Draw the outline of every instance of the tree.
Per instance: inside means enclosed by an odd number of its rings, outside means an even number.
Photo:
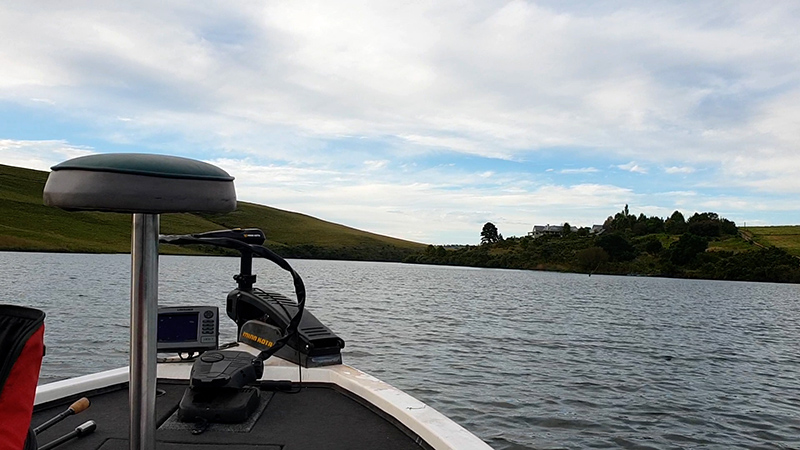
[[[648,233],[652,234],[659,233],[664,233],[664,220],[659,217],[653,216],[647,219],[647,225]]]
[[[572,233],[572,228],[570,224],[566,222],[563,224],[562,231],[562,236],[565,237],[569,237]]]
[[[590,247],[576,252],[576,259],[578,264],[585,270],[593,270],[598,268],[603,263],[607,262],[609,259],[608,253],[600,247]]]
[[[597,239],[597,245],[603,249],[608,255],[612,261],[630,261],[637,257],[637,250],[621,235],[617,233],[608,233],[601,236]]]
[[[636,216],[630,214],[628,205],[626,204],[623,210],[615,215],[613,218],[609,218],[604,225],[608,229],[614,231],[623,231],[632,230],[637,220]]]
[[[738,228],[734,222],[724,218],[720,220],[720,233],[724,235],[738,235]]]
[[[696,213],[687,220],[688,225],[689,224],[706,221],[717,222],[719,221],[719,214],[712,212],[705,212],[701,213]]]
[[[634,235],[640,236],[648,234],[647,223],[647,218],[642,212],[633,224],[632,231]]]
[[[670,218],[666,220],[664,225],[666,233],[673,234],[682,234],[686,232],[687,226],[685,219],[682,213],[676,210],[671,216]]]
[[[655,236],[651,236],[645,243],[644,248],[646,252],[652,255],[656,255],[663,250],[663,244]]]
[[[737,234],[738,230],[734,222],[719,217],[718,213],[708,212],[696,213],[687,220],[687,232],[700,236],[713,237],[717,237],[721,235],[733,235]]]
[[[481,234],[481,244],[485,244],[494,243],[499,241],[499,235],[497,227],[491,222],[487,222],[483,227]]]
[[[680,265],[684,265],[694,260],[697,255],[698,254],[705,251],[708,246],[708,241],[703,237],[688,233],[686,233],[677,241],[673,243],[670,247],[671,252],[670,261],[675,264]]]

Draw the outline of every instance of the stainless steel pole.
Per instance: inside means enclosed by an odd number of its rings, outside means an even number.
[[[156,365],[158,290],[158,256],[159,214],[133,214],[133,225],[131,255],[132,261],[131,299],[130,379],[129,387],[130,415],[130,450],[154,450],[156,446],[155,431]]]

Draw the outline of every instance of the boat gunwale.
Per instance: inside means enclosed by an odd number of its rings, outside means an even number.
[[[435,450],[483,450],[492,449],[485,442],[432,407],[404,392],[362,371],[343,364],[313,368],[301,368],[293,363],[274,357],[265,362],[264,373],[260,381],[281,380],[314,384],[332,385],[357,398],[367,407],[376,409],[396,421]],[[123,367],[45,384],[38,386],[34,404],[38,406],[82,393],[129,382],[129,367]],[[192,361],[160,362],[157,366],[157,379],[189,380]],[[243,343],[238,347],[255,355],[259,351]]]

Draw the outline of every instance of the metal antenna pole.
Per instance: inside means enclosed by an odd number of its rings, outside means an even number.
[[[158,256],[159,214],[133,214],[133,226],[131,254],[132,260],[131,303],[130,376],[129,390],[130,412],[130,450],[152,450],[156,449],[155,422],[157,325],[158,293]]]

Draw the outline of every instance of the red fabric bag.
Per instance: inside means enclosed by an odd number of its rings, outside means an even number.
[[[19,450],[24,448],[28,437],[33,408],[34,399],[42,360],[44,353],[44,312],[35,309],[10,305],[0,305],[0,450]]]

